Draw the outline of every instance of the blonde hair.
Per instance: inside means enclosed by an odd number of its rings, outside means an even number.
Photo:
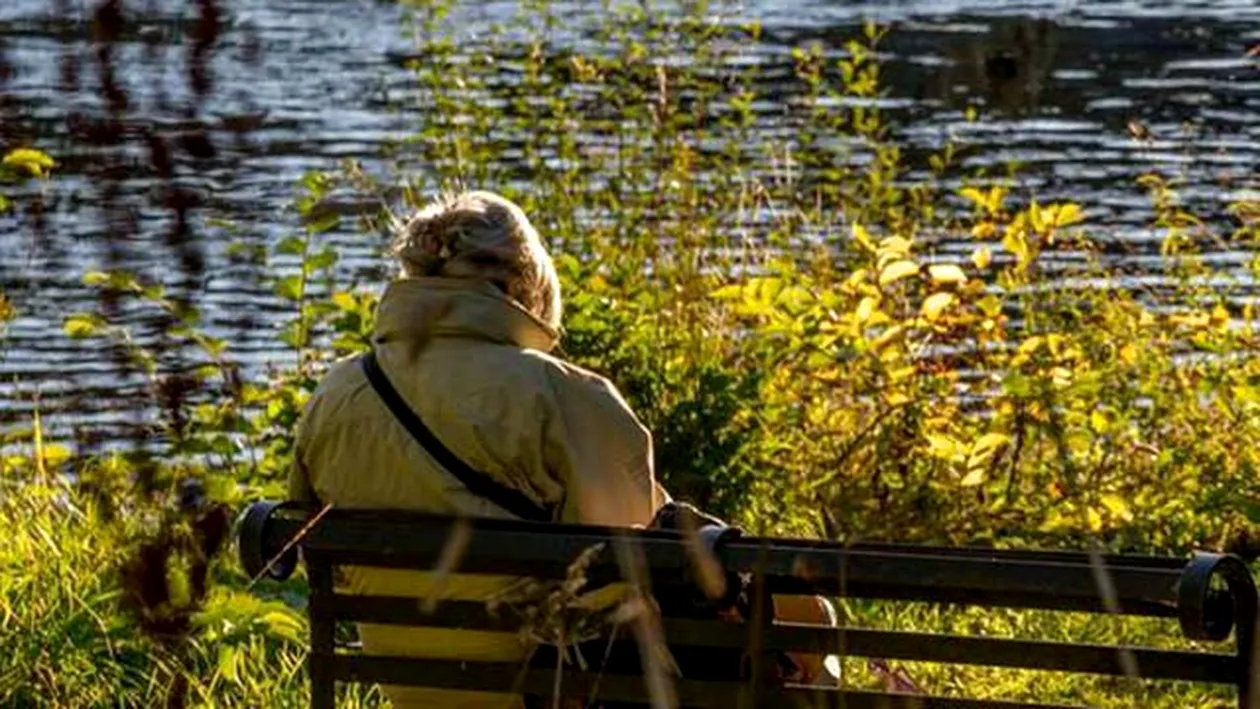
[[[560,288],[554,265],[535,229],[519,206],[498,194],[486,191],[470,191],[457,194],[445,194],[420,210],[398,230],[392,251],[400,263],[404,277],[437,277],[483,279],[491,282],[541,320],[558,330],[561,317]]]

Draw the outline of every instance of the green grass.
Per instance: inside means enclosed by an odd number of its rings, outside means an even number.
[[[286,593],[295,599],[303,593],[300,580],[281,586],[272,583],[246,592],[246,581],[227,558],[221,562],[214,589],[194,616],[192,632],[173,651],[141,631],[134,616],[123,608],[124,589],[118,570],[144,531],[137,515],[124,515],[131,521],[106,521],[69,485],[6,481],[0,494],[0,612],[0,707],[166,707],[176,693],[182,694],[188,707],[304,707],[310,699],[304,672],[306,624],[301,611],[277,599]],[[379,693],[369,686],[344,693],[343,707],[380,706]]]

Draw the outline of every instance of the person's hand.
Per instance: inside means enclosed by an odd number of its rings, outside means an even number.
[[[819,625],[834,627],[838,625],[837,615],[827,598],[819,596],[795,596],[777,595],[773,597],[775,619],[779,621]],[[805,684],[833,683],[839,679],[831,675],[826,666],[826,656],[814,653],[788,652],[786,654],[796,666],[797,670],[793,675],[784,677],[784,681]]]

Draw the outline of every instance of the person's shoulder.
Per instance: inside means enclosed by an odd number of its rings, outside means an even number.
[[[340,358],[332,362],[328,367],[321,380],[321,388],[335,389],[348,384],[356,384],[366,380],[362,368],[361,355],[356,354]]]
[[[530,356],[545,373],[544,380],[550,395],[561,408],[576,412],[583,412],[601,419],[609,417],[631,420],[638,426],[637,417],[626,400],[613,382],[605,376],[573,363],[545,353],[530,351]]]
[[[524,355],[552,386],[564,388],[570,387],[589,388],[600,390],[616,390],[611,382],[604,376],[573,363],[550,354],[535,350],[525,350]]]
[[[335,401],[342,398],[351,393],[366,382],[366,377],[363,372],[359,355],[352,355],[336,360],[328,365],[311,397],[310,405],[314,407],[329,401]]]

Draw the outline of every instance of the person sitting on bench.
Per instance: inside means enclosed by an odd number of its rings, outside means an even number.
[[[393,248],[402,276],[390,283],[379,303],[370,355],[334,364],[312,396],[299,424],[289,497],[316,506],[330,504],[342,508],[402,508],[438,514],[644,527],[670,498],[654,477],[651,436],[608,379],[554,357],[563,310],[556,270],[534,227],[516,204],[491,192],[476,191],[444,196],[419,211],[399,231]],[[527,651],[514,633],[359,625],[365,653],[506,662],[524,661]],[[506,590],[517,578],[349,568],[338,583],[352,593],[482,602]],[[394,706],[472,709],[520,706],[502,694],[421,688],[384,687]]]

